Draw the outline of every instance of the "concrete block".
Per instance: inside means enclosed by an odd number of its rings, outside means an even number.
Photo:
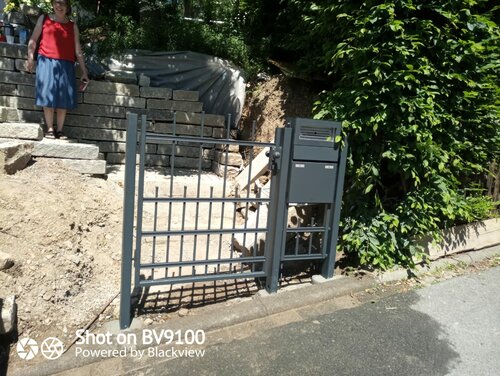
[[[78,172],[84,174],[102,175],[106,174],[106,160],[90,160],[68,159],[61,159],[62,165],[67,168]]]
[[[0,97],[0,106],[3,107],[8,107],[16,109],[32,110],[36,110],[39,109],[35,104],[34,100],[30,98],[26,98],[11,96],[4,96]]]
[[[126,143],[124,142],[97,142],[100,152],[105,153],[125,153],[126,151]],[[145,150],[147,154],[155,154],[157,150],[157,145],[155,144],[146,144],[146,146]],[[138,151],[139,149],[139,145],[137,149]]]
[[[201,154],[204,159],[208,158],[208,149],[202,149],[201,152],[199,147],[193,147],[178,145],[176,145],[174,151],[175,149],[175,155],[184,157],[193,158],[199,158]],[[157,146],[157,154],[161,154],[172,155],[172,151],[173,145],[168,145],[162,144]]]
[[[179,111],[192,112],[201,112],[203,108],[203,103],[199,102],[179,101],[166,100],[158,99],[147,99],[147,108],[154,109],[163,109]]]
[[[16,324],[17,306],[15,300],[15,295],[4,299],[0,298],[0,334],[5,334],[10,333],[16,330]]]
[[[0,57],[0,70],[10,71],[14,71],[15,67],[15,60],[11,58],[4,57]]]
[[[0,70],[0,82],[11,84],[22,84],[34,86],[35,84],[35,76],[36,75],[27,73],[15,72]]]
[[[0,123],[0,138],[7,138],[24,139],[40,141],[43,137],[43,132],[40,124],[30,123]]]
[[[0,83],[0,95],[5,96],[17,95],[16,94],[16,86],[17,85]]]
[[[0,106],[0,122],[15,122],[20,121],[20,111],[17,110],[13,108],[6,107]]]
[[[12,122],[29,122],[42,124],[44,121],[43,111],[39,110],[22,110],[10,109],[9,114],[10,120],[5,120]]]
[[[131,84],[136,85],[137,83],[137,76],[136,74],[132,72],[118,71],[109,71],[105,73],[105,79],[112,82],[118,83]]]
[[[199,125],[193,125],[177,124],[175,130],[175,135],[197,136],[201,136],[202,130]],[[152,128],[152,131],[158,133],[173,134],[173,124],[165,123],[155,123]],[[212,127],[203,127],[203,137],[210,137],[212,133]]]
[[[32,152],[34,148],[34,142],[4,139],[0,139],[0,174],[6,173],[7,174],[13,174],[22,169],[24,169],[31,158]]]
[[[142,87],[149,87],[151,83],[151,80],[149,76],[145,76],[147,75],[141,73],[138,77],[138,85]]]
[[[4,43],[0,43],[0,56],[6,57],[17,58],[26,58],[27,56],[27,46],[25,45],[13,44]]]
[[[173,100],[182,101],[198,101],[199,99],[199,93],[198,91],[178,90],[174,90],[173,93]]]
[[[222,177],[224,176],[229,177],[231,178],[237,176],[240,171],[241,170],[237,167],[224,165],[215,161],[213,162],[212,163],[212,171],[217,174],[217,175]]]
[[[146,108],[146,101],[144,98],[115,95],[100,94],[88,93],[84,93],[84,103],[93,104],[101,104],[115,106],[119,106],[135,108]]]
[[[158,87],[141,87],[140,90],[140,96],[146,98],[154,98],[167,99],[171,99],[172,97],[172,89],[168,88]]]
[[[239,145],[231,144],[218,144],[217,146],[216,144],[216,149],[224,152],[227,150],[230,152],[239,153],[240,149],[240,147]]]
[[[123,106],[119,106],[99,104],[85,104],[85,103],[78,106],[78,108],[67,112],[70,114],[75,114],[88,116],[90,113],[94,116],[104,116],[117,118],[121,118],[125,119],[127,110]]]
[[[223,128],[213,128],[212,135],[213,138],[218,139],[225,139],[226,137],[226,130]]]
[[[174,168],[175,168],[198,169],[199,165],[199,158],[192,158],[176,156],[174,163]],[[211,167],[212,162],[211,160],[203,159],[202,162],[201,168],[204,169],[210,169]]]
[[[201,119],[202,115],[199,113],[188,112],[180,111],[176,111],[176,119],[178,123],[191,124],[201,124]],[[221,127],[225,127],[225,119],[223,115],[204,114],[204,126]]]
[[[83,159],[88,160],[97,159],[99,151],[98,147],[94,145],[77,143],[73,141],[45,139],[36,143],[33,150],[32,155],[38,157],[45,157],[69,159]]]
[[[215,160],[222,164],[227,164],[233,166],[239,166],[243,165],[243,160],[242,156],[238,153],[234,153],[217,151],[215,153]]]
[[[65,132],[70,138],[84,140],[107,141],[119,141],[126,142],[126,131],[103,129],[96,129],[80,127],[67,126],[64,128]]]
[[[125,119],[118,119],[106,117],[98,117],[78,115],[68,114],[64,123],[69,126],[92,128],[115,129],[125,130],[127,126],[127,123]]]
[[[86,90],[86,93],[93,93],[108,94],[108,95],[112,94],[128,96],[139,96],[140,94],[139,88],[135,85],[123,84],[124,83],[111,82],[97,81],[91,80]]]
[[[22,97],[29,98],[32,100],[34,100],[36,91],[34,86],[24,85],[17,85],[17,88],[16,95]]]
[[[27,67],[26,69],[27,60],[25,59],[15,59],[15,68],[17,71],[24,72],[28,72]]]

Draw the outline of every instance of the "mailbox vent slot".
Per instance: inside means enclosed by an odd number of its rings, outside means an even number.
[[[316,140],[325,141],[329,141],[333,142],[334,140],[333,133],[333,129],[321,128],[320,127],[302,126],[300,129],[299,140],[309,140],[318,141]]]

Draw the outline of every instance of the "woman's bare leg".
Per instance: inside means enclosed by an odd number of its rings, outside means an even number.
[[[45,121],[47,128],[47,132],[54,132],[53,124],[54,118],[54,108],[44,107],[43,108]]]
[[[66,114],[67,110],[65,109],[57,109],[57,132],[62,132],[63,130]]]

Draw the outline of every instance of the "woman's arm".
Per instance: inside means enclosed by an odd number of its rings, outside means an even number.
[[[87,83],[89,79],[88,76],[88,72],[85,63],[83,53],[81,47],[79,35],[79,31],[76,22],[74,23],[75,45],[75,54],[82,73],[81,79],[79,80],[83,81],[87,81]]]
[[[46,15],[41,15],[38,19],[28,44],[28,48],[27,65],[26,67],[29,72],[33,72],[34,68],[34,55],[38,40],[42,32],[43,24]]]

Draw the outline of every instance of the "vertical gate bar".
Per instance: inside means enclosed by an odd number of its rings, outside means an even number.
[[[339,230],[339,226],[343,192],[348,146],[348,141],[346,137],[344,140],[344,144],[339,154],[339,167],[337,173],[337,183],[335,189],[334,205],[333,209],[334,211],[330,225],[331,227],[329,243],[330,245],[328,254],[322,265],[322,276],[325,278],[332,278],[334,274],[334,270],[336,257],[336,249]]]
[[[311,255],[312,251],[313,236],[316,234],[313,232],[311,232],[309,237],[308,248],[308,255]]]
[[[197,186],[197,198],[200,198],[201,190],[201,173],[202,167],[203,149],[203,145],[201,142],[199,145],[198,175]],[[198,230],[199,210],[200,203],[197,200],[196,204],[195,217],[195,230]],[[193,261],[197,260],[196,259],[197,241],[197,236],[195,233],[194,237],[193,256]],[[204,114],[204,110],[201,114],[201,124],[200,131],[201,133],[200,138],[203,138],[203,133],[205,113]],[[195,275],[197,270],[193,264],[192,270],[192,274]]]
[[[253,144],[250,148],[250,162],[248,167],[247,186],[246,184],[247,188],[246,198],[248,199],[250,196],[250,183],[252,174],[252,170],[254,154],[254,148]],[[248,216],[249,204],[248,200],[245,204],[245,214],[244,229],[247,229],[248,221]],[[256,122],[255,119],[252,123],[251,140],[254,141],[255,137]],[[246,231],[243,235],[243,244],[247,243],[246,242],[246,238],[247,234]]]
[[[232,259],[234,255],[234,236],[235,232],[231,233],[230,253],[230,258]],[[234,208],[234,211],[232,225],[232,229],[235,230],[236,228],[236,214],[237,204],[235,201],[233,204]],[[231,271],[233,263],[230,263],[229,267]]]
[[[120,303],[120,314],[119,323],[120,329],[125,329],[129,327],[131,322],[131,285],[133,242],[134,210],[135,198],[135,180],[137,141],[137,122],[138,118],[137,114],[127,113],[127,121],[126,148],[125,165],[124,188],[123,232],[122,249],[121,276]]]
[[[271,235],[269,241],[266,238],[265,260],[266,258],[266,288],[268,292],[272,293],[276,292],[278,288],[280,268],[283,250],[283,241],[286,224],[286,187],[288,178],[289,162],[288,158],[291,156],[291,128],[277,128],[275,140],[277,145],[281,146],[281,157],[275,161],[279,168],[272,178],[271,185],[271,202],[269,212],[267,230],[267,236]]]
[[[223,188],[222,199],[226,199],[227,176],[228,157],[229,149],[230,144],[226,143],[225,154],[224,172],[223,177]],[[224,222],[225,202],[226,201],[222,200],[221,207],[221,220],[220,229],[224,229]],[[227,131],[226,137],[229,141],[230,134],[230,130],[231,114],[229,114],[228,117],[226,132]],[[222,239],[223,235],[220,233],[219,240],[218,258],[221,259],[222,253]],[[220,272],[220,262],[217,266],[217,272]]]
[[[169,197],[173,199],[173,190],[174,178],[175,170],[174,172],[175,164],[175,149],[176,143],[172,142],[171,146],[170,161],[169,160],[170,168],[170,178]],[[169,207],[168,214],[169,214],[168,219],[168,225],[167,227],[168,231],[171,231],[172,217],[172,208],[173,204],[170,200],[168,207]],[[166,251],[166,262],[169,262],[170,252],[170,245],[171,235],[167,236]],[[173,135],[176,136],[176,110],[173,113]],[[169,277],[168,276],[168,267],[165,268],[165,278]]]
[[[137,213],[136,246],[134,259],[135,271],[135,287],[138,287],[140,282],[141,247],[142,243],[142,230],[143,208],[144,185],[145,163],[145,145],[147,128],[146,115],[141,115],[140,149],[139,178],[138,181],[138,198]]]
[[[156,232],[157,231],[158,213],[158,201],[155,201],[154,206],[154,214],[153,227],[153,231]],[[157,240],[156,236],[153,236],[152,251],[152,261],[153,265],[155,263],[156,255],[156,240]],[[159,189],[157,185],[155,188],[155,198],[159,198],[158,193]],[[153,268],[152,267],[151,274],[152,279],[154,279],[155,269]]]
[[[296,257],[297,256],[299,255],[299,242],[300,234],[299,232],[295,232],[295,249],[294,253]]]
[[[328,249],[330,245],[330,241],[329,241],[332,228],[331,227],[331,221],[333,208],[331,204],[325,204],[325,206],[323,222],[325,230],[322,233],[323,237],[321,249],[321,254],[327,257],[328,251]],[[335,195],[335,191],[336,187],[334,187],[334,193]]]
[[[208,230],[212,229],[211,228],[211,227],[212,207],[213,203],[211,199],[209,203],[208,220]],[[206,260],[210,259],[209,258],[210,238],[210,234],[207,234],[207,238],[206,255]],[[213,196],[213,186],[211,186],[210,189],[210,197],[212,200]],[[208,264],[206,264],[205,267],[205,274],[209,273],[208,272]]]
[[[182,206],[182,212],[181,227],[181,231],[184,231],[185,227],[185,223],[186,205],[186,201],[183,201]],[[180,235],[180,251],[179,262],[183,262],[183,253],[184,239],[184,235]],[[188,197],[187,196],[187,186],[184,186],[183,197],[184,198]],[[179,266],[179,276],[182,276],[182,266]]]
[[[261,189],[260,187],[257,193],[257,203],[256,218],[256,222],[255,229],[259,229],[259,223],[260,211],[262,203],[260,200],[261,198]],[[255,257],[257,256],[258,244],[258,232],[255,232],[254,244],[253,249],[252,256]],[[252,263],[252,267],[251,271],[254,272],[255,270],[255,263]]]

